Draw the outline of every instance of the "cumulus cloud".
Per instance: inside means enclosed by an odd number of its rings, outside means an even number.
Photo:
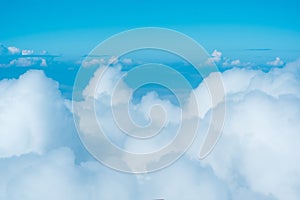
[[[64,100],[58,90],[58,83],[48,78],[40,71],[29,71],[16,80],[4,80],[0,82],[0,138],[0,157],[10,157],[16,155],[16,156],[29,153],[42,153],[53,147],[63,145],[63,142],[67,142],[67,138],[70,138],[75,132],[71,116],[67,111]],[[57,140],[58,138],[63,140]]]
[[[274,67],[283,66],[284,64],[284,62],[278,57],[276,57],[274,61],[271,61],[267,62],[267,65],[274,66]]]
[[[227,114],[222,137],[213,152],[203,162],[212,167],[215,174],[228,183],[231,188],[234,197],[243,188],[263,195],[268,199],[298,199],[300,194],[298,189],[300,185],[300,171],[299,157],[298,153],[300,144],[299,136],[300,104],[300,82],[299,78],[300,66],[300,61],[288,65],[282,69],[274,69],[267,73],[256,70],[235,69],[229,70],[223,73],[223,78],[227,96]],[[204,118],[204,122],[209,120]]]
[[[30,71],[15,80],[4,80],[0,81],[1,96],[0,141],[1,158],[0,163],[0,199],[14,200],[21,198],[26,200],[49,199],[108,199],[144,199],[188,197],[192,199],[198,198],[213,199],[226,198],[227,194],[225,185],[213,173],[209,168],[202,167],[198,161],[186,158],[173,165],[167,173],[163,171],[157,174],[148,174],[135,176],[121,173],[110,169],[95,161],[90,157],[85,161],[80,161],[81,153],[75,152],[79,147],[75,148],[76,137],[68,109],[58,90],[56,82],[48,78],[40,71]],[[177,180],[166,178],[171,176],[177,176]],[[158,101],[155,96],[148,96],[153,100]]]
[[[70,111],[58,90],[58,83],[48,78],[41,71],[29,71],[18,79],[0,81],[0,178],[0,199],[12,200],[21,198],[26,200],[45,199],[155,199],[163,198],[168,199],[286,199],[299,199],[300,175],[299,155],[300,87],[300,61],[287,64],[282,68],[275,68],[266,73],[259,70],[235,68],[222,73],[226,93],[227,105],[226,117],[222,136],[212,153],[203,161],[198,160],[199,148],[210,120],[211,103],[209,94],[203,82],[195,90],[199,102],[200,120],[199,136],[188,153],[170,167],[154,173],[138,175],[123,174],[105,167],[91,158],[79,159],[83,154],[77,152],[76,136]],[[162,144],[156,142],[151,144],[136,146],[125,137],[121,137],[106,110],[114,83],[123,75],[119,68],[109,68],[100,88],[97,88],[97,81],[93,78],[84,92],[85,99],[95,98],[102,108],[96,111],[110,133],[110,139],[128,149],[144,148],[148,151]],[[147,122],[149,109],[153,103],[163,105],[171,124],[178,124],[178,107],[169,101],[160,99],[152,92],[143,97],[139,104],[133,105],[132,116],[141,123]],[[123,104],[130,89],[123,83],[115,105]],[[193,114],[193,104],[184,108]],[[206,78],[214,81],[214,73]],[[174,133],[171,126],[166,132]],[[169,138],[159,138],[163,142]],[[100,68],[96,73],[102,73]],[[214,56],[221,56],[218,52]]]

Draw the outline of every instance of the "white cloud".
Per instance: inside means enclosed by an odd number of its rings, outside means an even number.
[[[124,59],[121,61],[115,56],[111,56],[107,57],[103,56],[104,57],[98,57],[94,58],[92,57],[88,57],[84,60],[79,62],[84,67],[97,67],[104,66],[113,65],[117,64],[121,62],[125,64],[131,64],[131,59]]]
[[[234,197],[241,188],[245,187],[254,192],[262,194],[271,199],[299,199],[300,193],[298,189],[300,186],[300,166],[298,153],[300,149],[299,131],[300,109],[300,81],[298,75],[300,71],[300,60],[282,69],[274,69],[267,73],[264,73],[258,70],[232,69],[223,73],[224,82],[227,95],[227,114],[223,134],[215,149],[204,161],[207,165],[211,166],[217,176],[226,181],[231,188]],[[206,116],[203,123],[209,121],[209,116]]]
[[[133,64],[133,60],[129,58],[125,58],[120,61],[124,64],[129,65]]]
[[[43,67],[47,67],[48,65],[46,59],[45,59],[41,57],[20,57],[15,59],[14,59],[10,61],[8,65],[5,67],[11,66],[24,67],[28,67],[36,65]]]
[[[284,64],[284,62],[278,57],[276,57],[274,61],[267,62],[267,66],[268,65],[276,67],[279,66],[283,66]]]
[[[20,52],[21,52],[19,48],[15,47],[9,47],[7,48],[10,53],[10,54],[15,55],[16,54],[20,54]]]
[[[22,56],[23,55],[30,55],[34,54],[34,51],[32,50],[25,50],[27,49],[21,51]]]
[[[299,90],[300,81],[298,76],[300,67],[299,63],[294,63],[292,68],[289,64],[286,68],[280,69],[274,69],[267,73],[258,70],[236,69],[229,70],[223,73],[225,88],[227,96],[227,115],[223,135],[216,148],[213,152],[204,162],[213,169],[214,173],[223,181],[228,185],[230,194],[233,199],[239,199],[245,195],[249,199],[253,198],[258,199],[270,199],[274,198],[283,199],[287,197],[290,199],[297,199],[300,195],[298,191],[289,188],[298,188],[300,184],[299,170],[300,166],[297,161],[300,143],[297,139],[299,127],[298,123],[300,114],[300,88]],[[195,90],[198,97],[201,122],[204,126],[200,131],[200,141],[197,141],[191,151],[191,156],[195,157],[198,153],[204,134],[206,130],[205,125],[209,124],[210,116],[210,109],[211,105],[209,95],[204,84],[202,84]],[[149,150],[146,144],[138,146],[116,135],[121,143],[125,141],[126,147],[136,151],[144,148]],[[110,78],[104,82],[111,84],[110,89],[106,89],[106,94],[110,94],[114,80]],[[155,103],[156,100],[150,97],[150,101],[141,102],[141,106],[145,103]],[[195,105],[191,105],[186,108],[191,109],[191,113],[195,109]],[[206,79],[214,80],[214,73]],[[160,138],[161,140],[155,143],[160,145],[164,138]],[[113,122],[106,121],[106,125],[110,126]],[[177,114],[173,114],[168,117],[172,119]],[[174,129],[165,129],[169,132],[174,132]],[[288,174],[292,174],[293,180],[290,180]],[[105,118],[113,118],[105,116],[102,111],[101,114]],[[115,129],[111,129],[110,133],[118,131]],[[278,160],[284,161],[278,166]],[[173,198],[172,194],[165,191],[164,194],[169,194]],[[180,185],[177,181],[174,187]],[[291,71],[298,69],[297,73]],[[160,105],[167,106],[161,102]],[[110,77],[119,77],[114,75]],[[196,184],[194,182],[191,187]]]
[[[70,134],[74,134],[74,128],[71,115],[67,111],[63,99],[58,91],[58,87],[57,83],[50,79],[46,78],[44,74],[40,71],[29,71],[16,80],[4,80],[0,82],[0,138],[0,157],[9,157],[15,155],[20,155],[32,152],[41,153],[50,148],[61,145],[65,140]]]
[[[241,65],[241,64],[240,60],[233,60],[232,62],[231,60],[231,65],[235,66],[240,65]]]
[[[41,59],[40,67],[41,66],[42,67],[46,67],[47,65],[47,63],[45,59]]]
[[[57,199],[72,200],[80,200],[89,199],[93,200],[102,199],[110,199],[114,200],[121,199],[127,200],[134,199],[134,189],[136,189],[134,182],[134,177],[111,170],[94,161],[90,162],[85,162],[80,165],[75,165],[75,158],[73,152],[68,148],[61,148],[50,151],[42,156],[34,155],[28,155],[19,157],[19,159],[14,159],[6,160],[6,162],[0,161],[0,169],[5,169],[5,171],[1,170],[0,189],[0,199],[13,200],[21,199],[28,200],[38,200],[42,199],[49,200]]]
[[[31,66],[35,63],[33,62],[34,60],[30,58],[21,58],[23,57],[15,59],[11,61],[10,61],[9,65],[14,66],[26,67]]]
[[[105,59],[103,58],[96,58],[92,59],[85,60],[82,62],[82,66],[85,67],[99,66],[105,63]]]
[[[0,67],[12,67],[10,66],[24,67],[37,66],[44,67],[48,66],[47,61],[43,56],[39,56],[35,55],[33,50],[20,50],[19,48],[11,46],[9,47],[5,47],[4,45],[0,45],[0,55],[4,56],[1,60]],[[39,54],[43,55],[47,55],[47,51],[44,50]]]
[[[0,55],[17,55],[21,53],[19,52],[21,52],[19,48],[11,46],[9,47],[7,47],[2,44],[0,44]]]
[[[212,53],[210,59],[209,57],[206,63],[208,65],[212,65],[214,63],[219,63],[222,59],[222,52],[219,51],[215,49]]]
[[[222,56],[222,52],[218,51],[219,50],[214,50],[212,54],[211,53],[212,57],[212,60],[216,62],[219,62],[221,60]]]

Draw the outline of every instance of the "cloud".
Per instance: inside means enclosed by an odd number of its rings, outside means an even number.
[[[37,66],[44,67],[48,66],[48,62],[52,59],[58,56],[55,55],[51,55],[47,53],[48,52],[44,50],[37,54],[35,54],[33,50],[27,50],[29,49],[22,50],[16,47],[11,46],[7,47],[1,44],[0,47],[0,67],[10,67],[14,66],[19,67],[24,67]]]
[[[86,67],[99,66],[103,64],[105,64],[105,59],[103,58],[92,58],[94,59],[86,60],[85,60],[81,63],[83,67]]]
[[[242,63],[239,59],[235,60],[225,59],[225,60],[222,64],[223,67],[238,67],[246,65]]]
[[[44,75],[41,71],[29,71],[16,80],[4,80],[0,82],[0,111],[0,158],[10,157],[16,155],[16,156],[29,153],[42,153],[51,148],[58,146],[63,145],[71,135],[75,133],[72,117],[67,111],[64,100],[58,90],[58,84]]]
[[[10,54],[14,55],[17,54],[17,55],[21,53],[19,52],[21,52],[19,48],[15,47],[9,47],[7,48],[10,53]]]
[[[100,66],[115,65],[119,64],[126,65],[131,65],[133,64],[133,60],[129,58],[126,58],[120,59],[115,56],[99,56],[96,55],[92,56],[87,56],[85,60],[77,62],[80,63],[84,67],[95,67]]]
[[[300,106],[300,81],[299,77],[300,67],[300,59],[299,61],[288,65],[282,69],[272,69],[269,73],[264,73],[258,70],[232,69],[223,73],[223,78],[227,95],[227,114],[223,132],[220,140],[211,154],[204,161],[207,165],[212,167],[214,173],[231,187],[233,197],[243,188],[263,195],[269,199],[299,199],[300,195],[298,188],[300,187],[300,167],[298,154],[300,145],[299,134]],[[203,121],[209,121],[208,115]]]
[[[9,47],[7,47],[2,44],[0,44],[0,56],[15,55],[19,55],[21,51],[20,50],[19,48],[11,46]]]
[[[133,64],[133,60],[129,58],[125,58],[121,60],[122,63],[126,65],[130,65]]]
[[[274,61],[271,61],[267,62],[267,65],[276,67],[281,66],[285,65],[284,64],[284,62],[278,57],[276,57]]]
[[[133,194],[135,186],[134,177],[125,174],[121,174],[111,170],[94,161],[90,162],[85,162],[80,165],[75,164],[75,158],[73,152],[68,148],[58,148],[47,153],[42,156],[30,154],[19,157],[19,159],[4,160],[7,162],[0,161],[1,174],[0,187],[0,199],[16,200],[21,198],[25,200],[37,200],[41,199],[50,200],[56,199],[73,200],[80,200],[89,199],[93,200],[100,199],[120,199],[129,200],[134,198]]]
[[[222,52],[218,51],[219,50],[214,50],[212,54],[211,53],[212,57],[212,60],[216,62],[219,62],[221,60],[222,56]]]
[[[47,67],[47,63],[45,59],[41,59],[41,61],[40,66],[43,67]]]
[[[40,66],[47,66],[45,59],[38,58],[34,57],[36,58],[25,57],[27,58],[20,57],[20,58],[13,59],[13,60],[9,62],[10,67],[11,66],[26,67],[27,67],[35,65],[39,63]]]
[[[210,59],[209,57],[206,63],[208,65],[212,65],[214,63],[219,63],[222,59],[222,52],[219,51],[215,49],[212,53]]]
[[[27,49],[21,51],[22,56],[23,55],[33,55],[34,53],[34,51],[32,50],[25,50]]]
[[[300,61],[289,65],[282,69],[273,69],[267,73],[258,70],[242,69],[237,68],[226,71],[222,74],[224,81],[227,98],[227,115],[225,124],[223,134],[216,149],[204,162],[207,166],[211,167],[218,178],[225,182],[229,187],[230,196],[234,199],[239,199],[242,197],[250,199],[272,199],[274,198],[283,199],[288,195],[288,199],[297,199],[299,196],[298,190],[292,190],[289,188],[298,188],[300,183],[298,175],[300,167],[296,162],[300,144],[297,140],[298,124],[300,113],[299,106],[300,102],[299,77]],[[210,97],[203,82],[195,91],[201,103],[199,108],[200,112],[201,124],[208,125],[210,118]],[[115,81],[121,76],[117,69],[109,69],[106,77],[109,78],[103,82],[110,86],[104,90],[98,91],[98,101],[105,100],[105,95],[110,95]],[[127,148],[135,147],[138,149],[129,149],[134,151],[144,149],[149,150],[145,144],[137,146],[118,136],[113,139],[114,142],[119,137],[119,143],[125,142]],[[196,158],[206,129],[202,128],[199,133],[200,137],[200,141],[195,143],[190,155]],[[149,101],[142,101],[139,106],[150,103],[155,105],[155,97],[148,96]],[[102,112],[106,109],[100,109],[103,120],[112,118]],[[117,132],[116,128],[108,128],[110,133]],[[110,127],[113,122],[107,121],[104,124]],[[214,80],[214,73],[206,79]],[[294,180],[290,180],[289,174],[293,174]],[[166,104],[162,102],[158,103],[166,108]],[[173,114],[168,116],[172,119],[177,114]],[[173,129],[166,129],[166,132],[173,132]],[[278,160],[284,160],[278,167]],[[160,145],[163,138],[159,138],[162,140],[155,142]],[[130,89],[125,87],[125,92]],[[92,98],[92,93],[87,93]],[[122,98],[117,99],[122,103]],[[191,166],[197,164],[191,162]],[[172,108],[169,110],[174,110],[177,108]],[[200,166],[198,170],[203,170]],[[193,105],[189,108],[194,109]],[[152,144],[154,148],[158,147]]]
[[[212,199],[299,199],[300,175],[299,154],[300,88],[300,61],[289,63],[282,68],[274,68],[266,73],[259,70],[233,68],[222,73],[227,99],[227,113],[222,136],[211,154],[204,160],[198,161],[199,148],[210,120],[211,101],[204,82],[195,89],[199,103],[200,115],[198,116],[201,121],[198,137],[187,154],[171,166],[154,173],[138,175],[131,175],[117,172],[104,166],[82,152],[74,127],[72,116],[68,108],[70,103],[63,99],[58,89],[58,83],[48,78],[40,71],[29,71],[17,79],[5,80],[0,81],[0,199],[14,200],[22,198],[26,200],[45,199],[128,199]],[[110,67],[101,85],[96,91],[96,106],[98,102],[101,108],[96,112],[109,130],[109,136],[116,144],[132,150],[138,148],[147,151],[158,147],[170,138],[162,137],[155,142],[137,146],[125,136],[120,137],[119,131],[112,124],[112,118],[106,110],[114,83],[123,75],[120,68]],[[154,93],[147,93],[131,113],[138,123],[147,122],[149,110],[153,104],[160,104],[165,108],[169,121],[173,126],[177,124],[178,107],[167,100],[162,100]],[[119,105],[125,102],[125,96],[131,91],[124,82],[115,105]],[[92,98],[97,82],[93,78],[83,94],[86,99]],[[183,107],[193,114],[193,105]],[[166,129],[166,133],[172,134],[174,130],[171,126]],[[214,81],[214,73],[206,78]],[[154,116],[153,120],[160,120],[158,116]],[[96,73],[102,73],[100,68]]]
[[[15,59],[14,58],[11,62],[10,60],[9,66],[26,67],[35,66],[37,65],[41,67],[47,67],[48,65],[46,59],[41,57],[20,57]]]
[[[167,171],[162,171],[157,174],[148,174],[136,176],[117,172],[104,166],[90,157],[83,160],[82,156],[77,145],[77,137],[75,132],[72,118],[66,104],[59,91],[57,82],[48,78],[40,71],[29,71],[17,79],[0,81],[0,103],[1,107],[0,122],[0,199],[16,200],[21,198],[25,200],[52,199],[76,200],[89,199],[120,199],[129,200],[137,198],[144,199],[188,197],[192,199],[204,198],[213,200],[228,196],[226,186],[216,177],[210,169],[201,167],[198,161],[185,158],[174,165]],[[158,101],[155,96],[149,96],[148,104],[153,100]],[[118,73],[112,68],[114,74]],[[171,176],[176,179],[167,178]]]

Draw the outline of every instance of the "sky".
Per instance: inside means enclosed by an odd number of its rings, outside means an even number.
[[[234,0],[226,1],[156,1],[86,1],[82,2],[66,1],[31,1],[2,1],[0,16],[2,23],[0,38],[3,44],[17,46],[21,48],[29,48],[39,50],[46,49],[56,54],[61,54],[71,57],[86,54],[97,44],[113,34],[133,28],[149,26],[171,28],[185,33],[194,38],[206,48],[211,51],[216,48],[223,50],[264,49],[299,51],[300,18],[298,12],[299,2],[295,0],[281,1],[238,1]]]
[[[212,1],[146,1],[142,0],[116,1],[99,1],[95,0],[75,1],[1,0],[0,8],[0,200],[52,200],[56,199],[73,200],[123,199],[208,200],[253,200],[300,200],[300,134],[300,26],[299,1],[291,0],[257,1],[218,0]],[[184,51],[178,54],[157,49],[142,49],[117,57],[104,52],[118,52],[151,38],[159,45]],[[130,30],[141,31],[143,27],[160,27],[173,33],[166,36],[163,31],[158,34],[130,35]],[[201,150],[208,145],[207,138],[216,139],[206,157],[202,157]],[[111,42],[129,33],[123,42],[110,46]],[[169,154],[154,154],[164,149]]]

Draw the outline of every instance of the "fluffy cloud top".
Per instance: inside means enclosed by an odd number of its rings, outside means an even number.
[[[40,71],[29,71],[17,80],[2,80],[0,83],[0,125],[0,157],[10,157],[15,155],[17,156],[29,153],[38,153],[40,154],[51,148],[63,145],[74,131],[71,115],[67,111],[64,100],[58,90],[58,83],[48,78]]]
[[[227,95],[227,114],[222,137],[213,152],[203,161],[209,166],[211,166],[215,174],[223,180],[227,182],[231,189],[234,196],[244,189],[264,195],[268,199],[299,199],[300,195],[298,188],[300,187],[300,166],[298,153],[300,145],[299,134],[300,106],[300,82],[299,78],[300,68],[300,60],[296,62],[288,64],[284,69],[274,69],[267,73],[256,70],[233,69],[223,73],[223,78]]]

